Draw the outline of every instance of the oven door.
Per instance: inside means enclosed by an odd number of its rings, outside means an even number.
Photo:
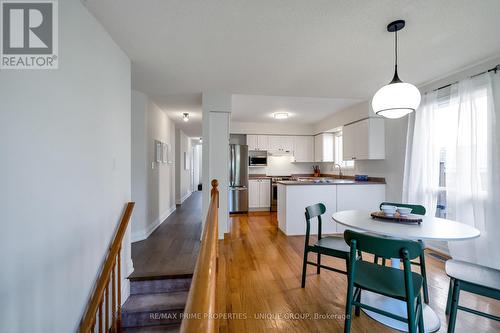
[[[271,211],[277,211],[277,204],[278,192],[278,188],[277,183],[272,183],[271,188]]]

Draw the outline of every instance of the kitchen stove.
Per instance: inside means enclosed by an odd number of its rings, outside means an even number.
[[[271,199],[271,206],[270,211],[277,211],[277,204],[278,196],[277,183],[278,181],[282,181],[293,180],[293,176],[273,176],[275,177],[271,177],[271,187],[270,191],[271,191],[270,195]]]

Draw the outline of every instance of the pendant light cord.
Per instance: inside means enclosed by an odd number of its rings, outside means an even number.
[[[397,68],[398,66],[398,42],[397,33],[397,29],[394,31],[395,35],[395,67],[394,76],[391,82],[392,83],[398,83],[402,82],[399,77]]]
[[[398,45],[397,30],[395,32],[395,67],[397,70],[398,58]]]

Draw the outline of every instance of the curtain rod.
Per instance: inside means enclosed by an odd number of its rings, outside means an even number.
[[[473,78],[486,73],[491,72],[497,73],[497,71],[500,71],[500,64],[492,68],[482,72],[476,74],[469,77],[469,78]],[[437,91],[449,87],[454,84],[458,83],[460,81],[456,81],[451,83],[440,87],[433,90],[431,91]]]

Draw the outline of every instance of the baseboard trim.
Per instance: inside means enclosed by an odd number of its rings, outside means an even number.
[[[179,205],[181,205],[186,199],[190,197],[193,192],[189,191],[179,200],[176,200],[176,204]]]
[[[165,212],[149,226],[147,230],[145,230],[142,232],[137,232],[132,234],[132,239],[131,241],[132,243],[144,240],[148,238],[156,229],[156,228],[160,226],[162,222],[166,220],[176,209],[175,205],[171,207]]]
[[[437,253],[439,255],[448,259],[450,259],[452,258],[450,254],[451,253],[447,253],[441,249],[438,248],[431,245],[426,245],[427,248],[433,252]]]

